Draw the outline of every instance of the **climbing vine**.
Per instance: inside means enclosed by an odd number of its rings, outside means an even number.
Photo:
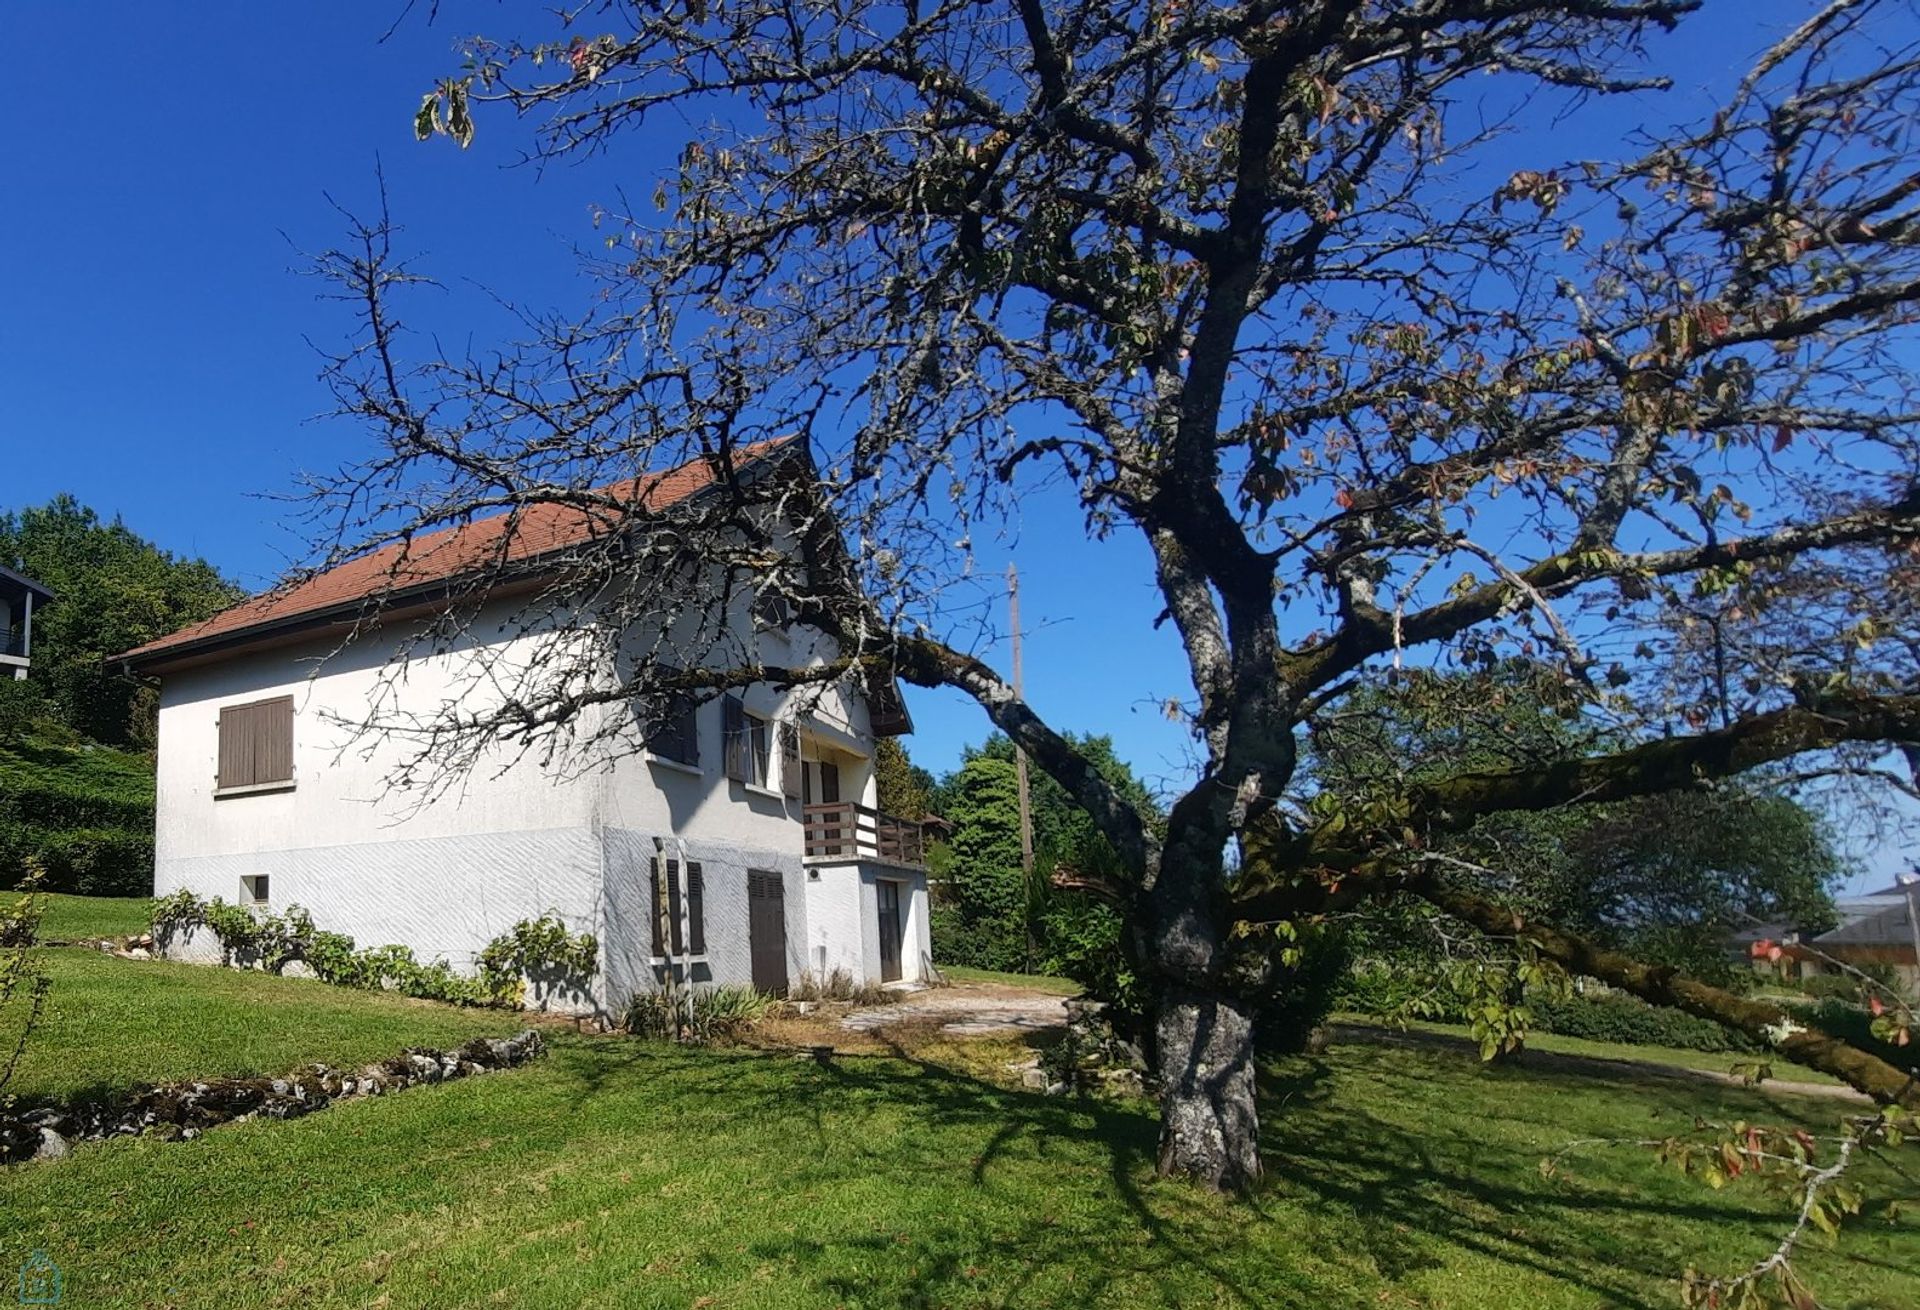
[[[256,961],[265,970],[279,974],[292,961],[304,962],[322,982],[370,990],[393,990],[411,996],[465,1005],[517,1008],[524,1003],[527,980],[584,982],[598,967],[598,943],[590,933],[572,934],[555,912],[518,922],[479,951],[475,975],[458,974],[444,959],[422,964],[409,946],[391,944],[358,949],[349,935],[316,928],[309,911],[293,905],[282,915],[200,898],[184,888],[157,900],[151,913],[154,936],[204,926],[219,939],[226,964]]]

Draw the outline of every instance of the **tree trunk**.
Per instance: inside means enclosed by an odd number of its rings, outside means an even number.
[[[1261,1174],[1255,1094],[1253,1028],[1251,1016],[1242,1003],[1218,994],[1173,990],[1160,1001],[1156,1023],[1156,1058],[1162,1085],[1162,1124],[1158,1168],[1163,1176],[1185,1177],[1215,1190],[1242,1191],[1254,1183]]]

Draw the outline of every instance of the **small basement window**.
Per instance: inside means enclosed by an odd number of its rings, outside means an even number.
[[[241,878],[241,903],[264,907],[269,901],[269,875],[247,875]]]

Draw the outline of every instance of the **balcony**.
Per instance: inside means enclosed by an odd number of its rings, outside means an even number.
[[[19,631],[10,632],[0,629],[0,656],[24,659],[28,657],[26,633]]]
[[[822,861],[867,859],[915,869],[925,868],[925,846],[922,825],[852,802],[826,802],[804,807],[804,855],[807,860]]]

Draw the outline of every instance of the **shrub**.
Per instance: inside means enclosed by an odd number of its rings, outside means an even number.
[[[1798,989],[1806,996],[1816,999],[1835,999],[1856,1003],[1861,997],[1861,984],[1855,977],[1839,974],[1818,974],[1803,977],[1798,983]]]
[[[626,1019],[626,1028],[632,1035],[703,1042],[740,1036],[765,1017],[775,1003],[774,998],[745,985],[721,985],[694,989],[652,989],[636,993],[630,1001]]]
[[[1914,1061],[1913,1047],[1899,1048],[1875,1036],[1872,1031],[1874,1017],[1867,1009],[1844,1000],[1830,998],[1791,1006],[1797,1017],[1809,1026],[1905,1068]]]
[[[836,968],[824,976],[805,971],[788,989],[787,999],[797,1001],[843,1001],[861,1005],[885,1004],[895,998],[882,984],[874,981],[856,982],[851,973],[843,968]]]
[[[305,963],[323,982],[370,990],[394,990],[410,996],[458,1004],[520,1007],[528,974],[551,981],[589,978],[597,967],[597,941],[589,934],[571,934],[555,913],[519,922],[481,949],[477,976],[459,975],[444,959],[423,965],[408,946],[392,944],[356,950],[351,936],[317,929],[306,909],[292,905],[284,917],[226,903],[218,898],[205,901],[184,888],[154,901],[151,924],[156,937],[174,930],[204,926],[217,936],[228,964],[257,964],[276,973],[295,960]]]
[[[19,1028],[11,1045],[0,1052],[0,1111],[8,1108],[12,1099],[6,1090],[43,1013],[50,986],[41,953],[35,949],[44,905],[40,871],[29,863],[18,889],[21,894],[16,903],[0,908],[0,1023]],[[9,1012],[17,1007],[20,1016],[17,1020]]]
[[[1316,927],[1299,936],[1295,948],[1282,952],[1282,963],[1271,994],[1257,1012],[1256,1033],[1263,1052],[1272,1054],[1295,1053],[1306,1049],[1312,1032],[1333,1008],[1341,979],[1349,973],[1350,957],[1344,940],[1337,931]]]
[[[1562,998],[1541,998],[1531,1002],[1536,1029],[1567,1036],[1628,1045],[1658,1045],[1707,1053],[1752,1052],[1760,1049],[1751,1039],[1714,1022],[1678,1011],[1654,1006],[1621,992],[1595,995],[1573,995]]]

